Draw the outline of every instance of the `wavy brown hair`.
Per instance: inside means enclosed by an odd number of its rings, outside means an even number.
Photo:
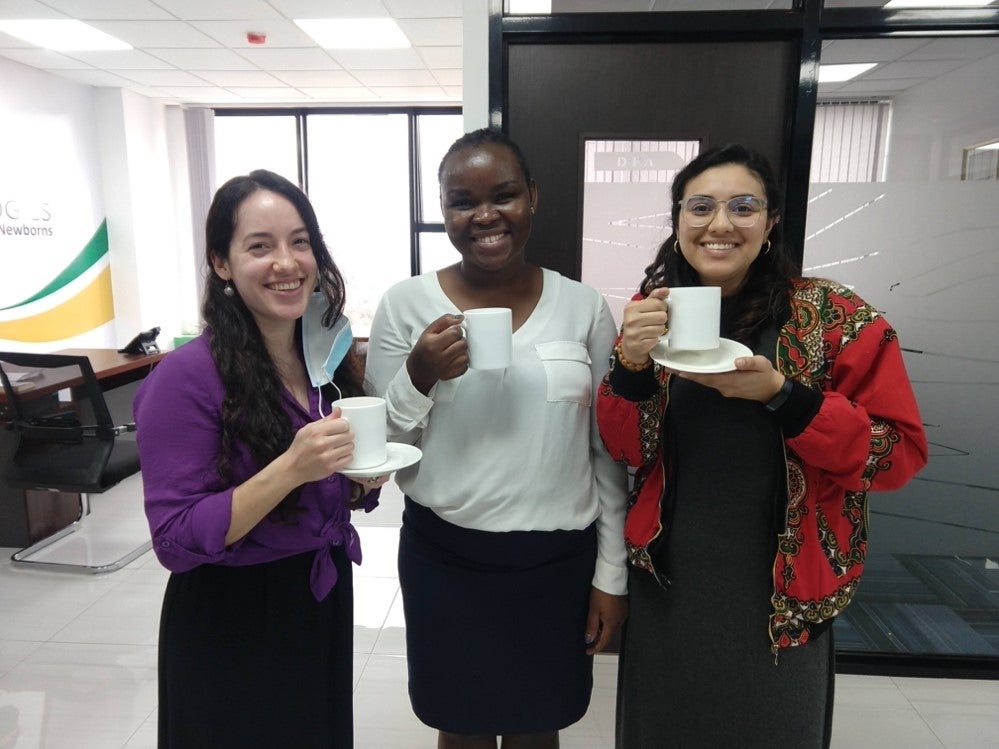
[[[266,170],[256,170],[247,175],[234,177],[221,186],[215,195],[206,219],[206,272],[202,312],[210,333],[211,354],[219,370],[225,391],[222,409],[221,448],[217,463],[218,474],[226,481],[232,480],[231,461],[236,443],[244,444],[261,469],[286,450],[293,440],[294,430],[282,404],[282,386],[277,369],[267,350],[255,319],[237,292],[231,298],[224,293],[225,283],[214,271],[213,257],[228,259],[238,210],[248,197],[260,190],[271,191],[289,200],[305,223],[318,271],[317,285],[328,303],[321,320],[324,326],[330,327],[342,314],[345,302],[344,281],[321,234],[315,212],[307,196],[294,184],[282,176]],[[361,360],[353,346],[350,353],[335,372],[334,381],[344,396],[362,394]],[[298,490],[284,500],[279,508],[284,516],[297,505]],[[336,397],[332,386],[325,385],[323,398],[332,401]],[[298,320],[296,340],[300,340],[301,320]]]
[[[639,291],[646,295],[659,286],[702,286],[699,275],[682,254],[674,251],[677,235],[675,229],[680,219],[680,202],[690,181],[711,168],[731,164],[741,165],[758,178],[764,189],[769,219],[774,219],[775,223],[768,237],[771,244],[769,252],[761,252],[750,266],[745,283],[738,293],[738,311],[729,336],[750,346],[768,321],[784,322],[790,315],[789,295],[792,280],[800,273],[788,256],[782,241],[780,216],[783,194],[768,160],[762,154],[739,144],[729,144],[704,151],[677,173],[671,187],[671,226],[675,228],[659,248],[654,260],[646,269]]]

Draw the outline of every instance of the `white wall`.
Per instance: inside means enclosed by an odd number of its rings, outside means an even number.
[[[97,123],[91,89],[0,57],[0,142],[4,151],[0,174],[0,221],[5,227],[0,236],[0,308],[11,307],[35,295],[84,248],[105,217],[100,177],[101,170],[97,144]],[[78,292],[86,280],[80,282],[42,300],[0,312],[0,321],[8,323],[43,314]],[[110,342],[112,326],[106,325],[60,342],[59,347],[78,345],[100,346]],[[25,350],[52,350],[48,342],[35,344],[0,338],[6,348]],[[17,236],[11,232],[23,226],[42,233],[31,236]]]
[[[893,99],[891,135],[889,145],[887,176],[888,182],[913,181],[960,180],[963,149],[999,138],[999,97],[996,93],[996,83],[999,79],[999,54],[992,54],[972,64],[901,93]]]
[[[160,345],[168,344],[190,320],[197,319],[196,311],[190,309],[195,281],[190,221],[178,221],[178,215],[190,215],[190,209],[174,198],[184,191],[173,187],[179,181],[186,188],[186,155],[183,117],[158,102],[121,89],[99,88],[94,93],[100,126],[100,148],[111,251],[117,339],[121,346],[139,331],[156,326],[161,328]]]
[[[0,340],[2,347],[25,350],[50,350],[73,347],[120,347],[140,330],[160,325],[162,346],[197,320],[196,277],[190,216],[185,129],[181,111],[130,92],[82,85],[0,58],[0,140],[4,145],[4,162],[0,174],[0,204],[11,207],[0,219],[6,225],[27,223],[50,232],[51,236],[16,236],[0,231],[0,308],[15,305],[34,294],[77,255],[107,217],[109,256],[88,278],[110,265],[115,319],[83,334],[36,343]],[[0,324],[44,313],[76,292],[87,280],[82,278],[64,291],[12,310],[0,311]],[[12,222],[8,213],[19,211],[21,218]]]

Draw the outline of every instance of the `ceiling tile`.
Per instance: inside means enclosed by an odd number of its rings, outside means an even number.
[[[173,69],[172,65],[156,57],[139,50],[111,50],[109,51],[75,51],[65,53],[94,67],[113,71],[134,70],[154,70]]]
[[[367,70],[372,69],[418,69],[426,67],[424,63],[415,50],[408,49],[370,50],[328,50],[335,60],[343,67],[349,69]]]
[[[457,68],[459,69],[463,67],[463,51],[461,46],[446,46],[442,47],[420,47],[417,51],[428,67],[433,68]]]
[[[272,75],[289,85],[300,89],[308,87],[343,88],[362,86],[361,82],[349,72],[341,70],[329,70],[283,71],[271,70]]]
[[[394,18],[398,19],[413,18],[445,18],[450,17],[463,18],[462,0],[381,0]]]
[[[357,79],[366,86],[435,86],[439,84],[429,70],[361,70],[356,73]]]
[[[462,42],[462,19],[434,18],[436,19],[399,19],[398,24],[414,46],[460,46]]]
[[[45,4],[74,18],[86,21],[104,19],[130,20],[147,19],[170,20],[172,15],[148,0],[45,0]]]
[[[215,85],[228,88],[237,87],[277,87],[281,85],[280,81],[265,71],[231,70],[212,70],[208,71],[190,70],[191,73]]]
[[[316,47],[315,42],[291,20],[278,18],[263,21],[259,20],[193,21],[190,25],[227,47],[256,49],[273,48]],[[249,32],[265,33],[267,38],[265,45],[255,45],[246,40]]]
[[[938,60],[938,61],[888,63],[882,66],[880,65],[865,74],[861,80],[899,79],[912,78],[931,78],[943,75],[963,65],[962,61],[947,60],[949,61]]]
[[[371,88],[382,100],[414,102],[427,101],[440,101],[449,98],[440,86],[428,87],[393,87]]]
[[[101,87],[124,88],[128,89],[132,83],[129,80],[106,71],[93,69],[88,70],[74,70],[60,71],[59,75],[82,84]]]
[[[62,54],[48,50],[33,48],[28,49],[8,49],[1,51],[0,55],[25,65],[46,70],[94,69],[91,65],[84,62]]]
[[[224,20],[236,18],[247,19],[260,19],[277,18],[281,15],[269,4],[263,0],[188,0],[156,0],[157,4],[178,18],[184,20]]]
[[[373,92],[366,88],[360,87],[300,87],[300,90],[311,98],[332,103],[344,101],[354,101],[358,102],[378,100],[378,98]]]
[[[255,64],[241,55],[227,49],[161,49],[151,48],[146,50],[152,55],[178,68],[190,70],[198,69],[203,70],[253,70],[259,68]]]
[[[821,57],[821,62],[825,64],[839,64],[863,62],[878,62],[893,61],[906,54],[913,52],[925,44],[925,40],[919,39],[889,39],[865,40],[849,39],[847,40],[835,40],[823,45]]]
[[[64,18],[65,14],[34,0],[1,0],[0,5],[0,19],[17,19],[34,18],[38,19],[59,18]]]
[[[339,0],[335,2],[328,0],[269,0],[270,4],[288,18],[308,18],[312,19],[321,18],[375,18],[388,16],[388,12],[380,0]]]
[[[463,71],[460,69],[434,69],[432,73],[437,83],[443,86],[461,86],[463,83]]]
[[[175,70],[130,70],[122,75],[138,83],[147,86],[209,86],[213,84],[185,71]]]
[[[341,67],[325,50],[314,48],[300,48],[270,49],[253,47],[239,50],[239,54],[263,69],[277,71],[286,71],[295,70],[314,71],[335,70]]]
[[[184,22],[178,21],[99,21],[91,25],[136,47],[181,48],[208,48],[222,46],[217,42]]]
[[[161,88],[164,92],[182,101],[191,101],[201,103],[242,103],[242,98],[230,91],[221,88],[208,86],[202,87],[169,86]]]
[[[913,52],[904,56],[902,61],[919,60],[976,60],[999,53],[999,38],[993,37],[975,37],[958,39],[932,39]]]

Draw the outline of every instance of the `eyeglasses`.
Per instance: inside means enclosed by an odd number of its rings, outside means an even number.
[[[733,225],[742,228],[748,228],[754,226],[767,206],[766,201],[753,196],[743,196],[735,197],[723,203],[706,196],[693,196],[677,202],[682,208],[682,213],[687,224],[695,229],[708,225],[714,218],[720,205],[724,205],[728,217]]]

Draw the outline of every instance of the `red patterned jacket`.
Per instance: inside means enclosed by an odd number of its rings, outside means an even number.
[[[927,463],[927,443],[895,333],[878,311],[842,285],[820,279],[797,279],[791,298],[792,319],[779,331],[776,354],[777,368],[783,375],[823,392],[820,409],[799,435],[784,438],[787,473],[787,502],[785,527],[779,535],[773,571],[774,592],[768,630],[775,650],[808,642],[810,627],[837,616],[854,597],[863,569],[867,550],[868,516],[867,492],[899,489]],[[652,398],[630,401],[613,389],[610,371],[598,392],[597,417],[603,441],[615,459],[637,468],[624,531],[631,564],[658,575],[648,552],[649,544],[663,532],[660,504],[666,483],[661,421],[668,404],[668,374],[655,363],[652,371],[658,385]]]

